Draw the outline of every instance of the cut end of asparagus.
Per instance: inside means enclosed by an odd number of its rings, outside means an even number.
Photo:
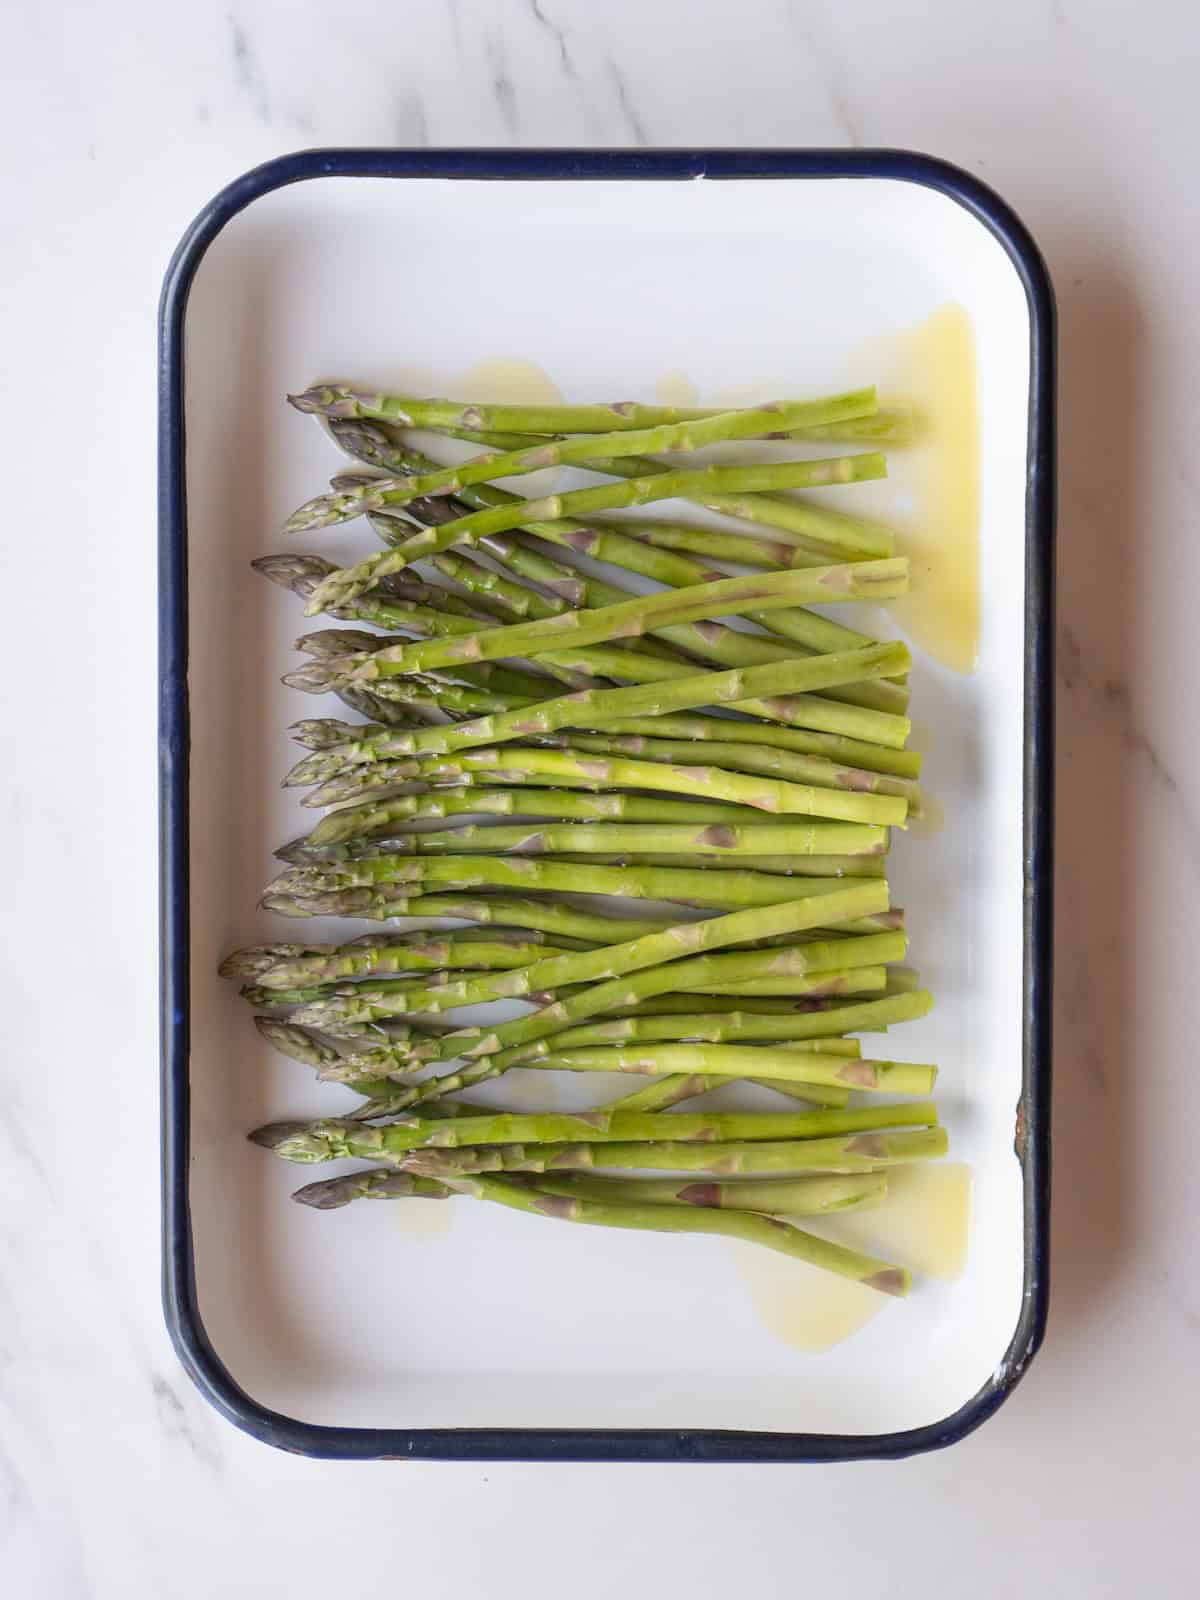
[[[867,1286],[881,1293],[901,1298],[906,1297],[911,1290],[912,1280],[911,1273],[908,1269],[896,1266],[890,1266],[861,1281]]]

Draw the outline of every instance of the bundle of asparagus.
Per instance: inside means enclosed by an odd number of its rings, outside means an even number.
[[[257,1129],[253,1141],[296,1163],[358,1157],[374,1165],[299,1189],[296,1200],[326,1210],[358,1199],[475,1197],[560,1220],[669,1232],[715,1232],[749,1240],[895,1295],[910,1288],[908,1270],[839,1245],[783,1219],[885,1203],[890,1166],[942,1156],[947,1138],[928,1099],[935,1080],[933,1065],[865,1058],[857,1035],[924,1016],[933,1000],[903,967],[908,935],[884,874],[891,833],[920,812],[919,759],[908,747],[907,647],[870,638],[810,607],[903,594],[910,575],[885,526],[782,492],[882,477],[887,463],[878,453],[681,468],[662,457],[736,440],[903,442],[904,414],[880,411],[874,390],[718,412],[635,405],[470,406],[328,385],[295,396],[357,464],[287,521],[292,534],[366,515],[385,548],[345,569],[309,553],[261,556],[253,567],[341,624],[298,640],[307,660],[284,681],[307,693],[331,693],[366,720],[302,719],[291,731],[308,752],[283,779],[327,815],[278,852],[286,868],[264,891],[263,906],[281,915],[415,922],[335,943],[271,942],[235,952],[221,966],[256,1008],[259,1033],[281,1052],[362,1097],[349,1116]],[[579,1114],[501,1112],[461,1096],[517,1067],[569,1074],[641,1074],[645,1085]],[[742,1083],[793,1102],[790,1110],[711,1112],[673,1110],[717,1087]],[[611,481],[527,500],[493,482],[570,465]],[[737,528],[592,515],[677,499],[738,519]],[[416,429],[483,446],[483,452],[446,466],[415,450]],[[466,1021],[456,1011],[505,999],[521,1009],[503,1021]]]

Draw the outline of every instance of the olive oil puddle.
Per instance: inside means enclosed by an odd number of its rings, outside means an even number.
[[[884,513],[897,526],[897,552],[908,556],[913,567],[911,592],[890,602],[887,608],[913,644],[944,665],[963,675],[975,671],[980,645],[981,613],[979,582],[980,442],[975,342],[971,322],[963,306],[948,302],[911,330],[868,341],[855,356],[855,370],[870,373],[884,400],[893,393],[914,408],[915,435],[912,444],[887,450],[896,510]]]
[[[950,1281],[960,1276],[966,1263],[971,1213],[972,1169],[963,1163],[929,1163],[889,1171],[889,1194],[882,1207],[822,1219],[796,1218],[796,1224],[822,1236],[910,1267],[915,1275]],[[762,1249],[737,1244],[729,1246],[740,1276],[760,1320],[780,1340],[810,1355],[827,1351],[853,1335],[887,1307],[888,1299],[875,1291],[799,1262],[783,1262]]]

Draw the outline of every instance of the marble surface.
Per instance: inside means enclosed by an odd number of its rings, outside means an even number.
[[[613,0],[409,0],[408,5],[198,1],[182,9],[119,1],[5,9],[0,278],[7,313],[1,435],[9,442],[4,621],[6,876],[0,1117],[0,1571],[4,1593],[36,1600],[354,1594],[628,1594],[858,1592],[1020,1595],[1050,1570],[1058,1596],[1192,1595],[1200,1573],[1194,1538],[1198,1340],[1196,974],[1190,939],[1200,858],[1200,772],[1194,738],[1200,320],[1194,187],[1196,23],[1183,3],[1035,0],[970,7],[819,0]],[[176,1366],[158,1302],[154,788],[154,304],[168,252],[192,214],[231,175],[289,148],[339,143],[907,145],[950,157],[995,185],[1025,216],[1050,260],[1061,311],[1060,806],[1054,1297],[1047,1345],[1015,1396],[983,1430],[950,1452],[901,1464],[829,1469],[339,1465],[288,1458],[240,1436],[208,1410]]]

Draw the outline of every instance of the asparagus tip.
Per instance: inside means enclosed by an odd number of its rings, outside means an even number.
[[[304,1186],[293,1192],[291,1197],[295,1202],[320,1210],[329,1210],[341,1208],[357,1197],[361,1180],[361,1174],[352,1174],[345,1177],[329,1180],[319,1180]]]
[[[309,848],[306,836],[300,836],[281,846],[274,851],[275,858],[291,864],[299,864],[305,862],[309,859]]]
[[[307,1125],[299,1121],[282,1121],[261,1126],[247,1135],[248,1140],[262,1148],[280,1153],[286,1145],[293,1141],[304,1137],[307,1132]]]
[[[286,395],[287,403],[302,413],[320,415],[331,418],[344,417],[353,418],[356,414],[356,398],[348,386],[341,384],[314,384],[302,392]]]

